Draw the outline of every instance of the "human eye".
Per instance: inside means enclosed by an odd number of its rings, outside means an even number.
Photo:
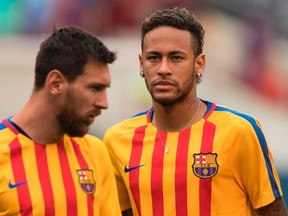
[[[180,61],[184,58],[183,57],[178,55],[175,55],[171,56],[171,59],[174,61]]]
[[[159,61],[160,57],[156,55],[150,55],[146,57],[146,61],[147,60],[151,62],[155,62]]]
[[[103,90],[107,88],[107,86],[103,85],[94,85],[92,86],[91,87],[92,91],[97,92],[103,91]]]

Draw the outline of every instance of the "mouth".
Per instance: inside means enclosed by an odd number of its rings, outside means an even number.
[[[154,85],[156,89],[161,90],[168,90],[174,87],[174,86],[173,82],[172,82],[168,80],[159,80],[157,81],[156,81]]]
[[[92,124],[94,122],[95,118],[101,114],[101,111],[97,111],[97,112],[92,113],[88,115],[89,123],[90,124]]]
[[[92,122],[94,121],[96,116],[91,115],[90,117],[89,115],[89,119],[91,123]]]

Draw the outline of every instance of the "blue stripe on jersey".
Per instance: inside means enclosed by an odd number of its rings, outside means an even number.
[[[211,110],[213,103],[210,103],[212,102],[202,100],[202,102],[206,103],[207,107],[206,111],[204,115],[204,116]]]
[[[137,117],[142,115],[146,115],[148,111],[148,110],[141,112],[137,114],[136,114],[130,118]]]
[[[280,192],[278,187],[274,176],[272,171],[272,167],[270,159],[269,160],[268,149],[267,144],[263,133],[261,129],[256,122],[255,119],[248,115],[232,110],[228,108],[222,107],[217,106],[215,110],[216,111],[223,111],[232,113],[245,119],[251,124],[254,129],[260,143],[261,148],[264,156],[267,169],[268,173],[269,173],[269,177],[273,191],[275,198],[279,198],[280,196]]]
[[[2,130],[6,128],[6,126],[2,123],[0,123],[0,130]]]

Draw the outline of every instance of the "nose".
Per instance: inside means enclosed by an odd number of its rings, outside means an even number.
[[[107,92],[106,90],[104,91],[100,92],[102,93],[97,94],[95,99],[94,106],[100,109],[107,109],[109,105],[108,104]]]
[[[157,72],[159,75],[165,75],[170,74],[172,73],[171,69],[169,65],[169,60],[166,58],[162,58],[162,61],[161,61],[158,69]]]

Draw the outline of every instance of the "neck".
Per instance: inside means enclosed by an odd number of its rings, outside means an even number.
[[[162,131],[171,132],[176,132],[185,130],[187,128],[199,120],[203,115],[205,111],[204,104],[201,100],[195,99],[192,104],[179,104],[168,107],[164,107],[158,104],[154,104],[154,115],[152,121],[152,122],[157,129]]]
[[[24,107],[21,112],[14,116],[11,120],[25,131],[33,141],[42,144],[56,143],[63,139],[64,133],[57,122],[54,114],[53,107],[49,106],[49,104],[42,100],[37,98],[32,97]],[[50,114],[53,113],[53,115]]]

